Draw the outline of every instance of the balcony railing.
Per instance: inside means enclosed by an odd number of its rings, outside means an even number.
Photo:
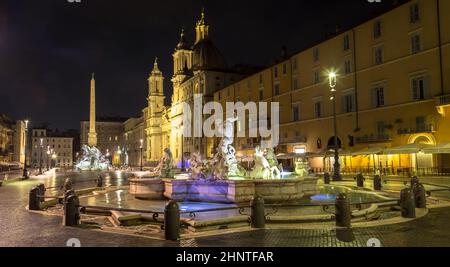
[[[292,144],[301,143],[305,143],[307,142],[307,138],[304,136],[298,136],[294,137],[281,137],[280,140],[280,144]]]
[[[366,135],[358,137],[355,138],[355,143],[360,144],[372,143],[387,142],[392,140],[390,136],[387,134],[372,135],[374,134],[370,135]]]
[[[436,105],[439,106],[443,106],[450,105],[450,95],[443,95],[445,96],[440,96],[436,97]]]
[[[434,126],[430,125],[431,126],[413,128],[408,128],[398,129],[398,134],[401,135],[411,134],[426,133],[434,133],[435,131],[435,130]]]

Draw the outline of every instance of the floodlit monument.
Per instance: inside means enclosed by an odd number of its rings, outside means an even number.
[[[88,139],[88,145],[82,146],[82,153],[80,158],[75,166],[77,170],[78,169],[83,171],[86,170],[107,170],[109,167],[109,162],[102,154],[100,150],[96,148],[97,144],[96,121],[96,115],[95,82],[94,74],[92,74],[91,84],[90,89],[90,115]]]

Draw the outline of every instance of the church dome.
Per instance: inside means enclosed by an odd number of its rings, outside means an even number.
[[[203,39],[194,45],[193,50],[193,70],[221,70],[226,68],[226,64],[224,59],[222,55],[216,46],[208,39]]]

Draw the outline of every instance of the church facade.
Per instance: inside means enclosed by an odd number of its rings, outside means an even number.
[[[163,92],[164,82],[167,82],[162,72],[159,68],[157,58],[148,80],[148,105],[143,111],[145,126],[145,133],[146,143],[145,156],[146,162],[155,162],[161,159],[164,148],[170,148],[179,167],[184,167],[192,152],[200,152],[204,155],[211,156],[214,152],[214,140],[205,138],[189,138],[182,135],[185,125],[183,125],[183,103],[188,103],[193,111],[194,95],[203,94],[203,103],[213,101],[215,92],[241,79],[246,75],[241,71],[228,68],[222,55],[212,41],[209,34],[209,27],[203,10],[201,16],[195,27],[196,38],[193,44],[188,43],[183,29],[180,35],[180,40],[173,53],[173,75],[170,81],[173,87],[173,95],[171,101],[171,106],[164,106],[165,97]]]

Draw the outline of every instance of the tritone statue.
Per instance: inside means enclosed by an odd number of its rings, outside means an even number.
[[[175,173],[174,172],[174,162],[172,152],[167,148],[165,149],[164,150],[164,155],[160,160],[160,161],[157,167],[153,169],[153,175],[158,176],[164,178],[174,178]]]
[[[107,170],[110,166],[109,162],[96,147],[90,147],[86,145],[82,147],[82,150],[81,157],[78,161],[75,166],[77,170],[78,169],[83,171],[86,170],[93,170],[91,171],[100,170]]]
[[[305,160],[301,158],[300,158],[296,160],[295,165],[295,173],[300,177],[304,177],[308,175],[309,173],[310,168],[308,162]]]
[[[273,159],[270,154],[270,159],[272,163],[273,164],[269,163],[269,161],[265,156],[264,150],[262,150],[258,145],[255,149],[254,159],[255,163],[255,167],[253,169],[250,173],[250,178],[255,179],[281,179],[281,172],[278,165],[278,161],[274,162],[274,159]],[[273,166],[271,166],[275,164],[277,165]],[[275,159],[276,161],[276,156]]]
[[[198,180],[203,180],[207,178],[206,173],[207,172],[206,168],[205,163],[202,159],[201,153],[197,152],[191,153],[190,164],[191,179]]]
[[[211,164],[213,168],[213,173],[216,179],[222,180],[227,179],[231,177],[241,177],[245,176],[245,170],[241,167],[239,165],[235,155],[236,151],[232,145],[234,141],[234,123],[239,119],[235,117],[226,119],[218,129],[219,134],[222,136],[219,146]]]

